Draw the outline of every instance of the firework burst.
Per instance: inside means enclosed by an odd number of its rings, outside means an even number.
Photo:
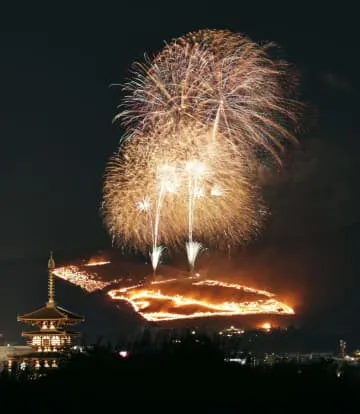
[[[145,137],[141,135],[123,143],[121,151],[113,156],[108,165],[105,179],[102,211],[105,222],[113,237],[124,243],[129,243],[142,250],[151,245],[155,248],[160,245],[176,247],[183,246],[186,241],[191,242],[195,240],[206,241],[206,245],[220,244],[225,240],[232,243],[247,240],[260,228],[263,217],[264,208],[258,191],[253,182],[251,166],[248,159],[242,156],[230,145],[212,140],[212,130],[184,127],[177,132],[178,140],[170,135],[161,138],[162,130],[157,131],[151,136]]]
[[[223,139],[228,139],[242,151],[250,151],[254,157],[254,150],[263,150],[280,161],[279,154],[283,149],[285,140],[294,140],[289,128],[295,125],[299,118],[300,104],[292,97],[297,79],[294,72],[290,72],[290,66],[284,61],[272,58],[273,43],[258,44],[243,35],[223,30],[201,30],[173,40],[156,57],[134,65],[133,78],[124,87],[126,95],[117,117],[122,120],[124,127],[149,131],[159,124],[164,131],[178,130],[180,124],[199,123],[212,128],[214,139],[220,134]]]
[[[289,78],[289,65],[273,56],[274,43],[258,44],[243,35],[224,30],[200,30],[171,41],[156,57],[135,64],[132,78],[124,87],[126,95],[115,118],[120,119],[127,130],[121,141],[119,152],[112,157],[106,170],[102,211],[105,223],[114,239],[122,244],[127,243],[143,251],[152,247],[150,252],[154,273],[158,265],[164,246],[177,248],[186,246],[190,270],[194,268],[195,261],[203,246],[212,244],[229,249],[231,245],[249,240],[260,229],[265,213],[256,178],[260,157],[279,161],[286,142],[295,141],[292,132],[298,121],[301,106],[293,98],[297,77]]]

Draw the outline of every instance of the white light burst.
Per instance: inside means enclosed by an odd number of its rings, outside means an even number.
[[[190,268],[190,273],[193,274],[196,259],[203,249],[204,250],[203,246],[200,242],[194,241],[190,241],[186,243],[186,249],[188,261]]]

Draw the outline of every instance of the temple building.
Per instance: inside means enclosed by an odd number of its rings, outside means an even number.
[[[69,311],[57,305],[55,301],[55,284],[54,275],[55,263],[51,251],[48,263],[48,300],[46,305],[31,312],[17,317],[17,320],[25,324],[35,326],[36,330],[22,332],[22,336],[27,338],[27,343],[31,352],[25,355],[9,357],[8,364],[8,369],[12,369],[14,363],[18,363],[23,370],[26,367],[38,369],[43,368],[56,368],[62,360],[67,358],[73,345],[73,340],[80,334],[67,329],[68,327],[84,321],[83,317]]]

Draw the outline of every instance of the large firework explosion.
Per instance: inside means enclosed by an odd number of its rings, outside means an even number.
[[[293,138],[289,126],[297,121],[297,102],[291,99],[292,82],[285,82],[288,66],[283,62],[270,57],[271,44],[259,45],[242,35],[227,31],[203,30],[172,40],[156,57],[134,67],[133,77],[125,86],[126,95],[117,116],[127,129],[117,154],[110,160],[105,177],[103,211],[106,225],[115,240],[129,243],[142,250],[147,246],[152,245],[151,256],[154,271],[157,266],[164,246],[176,247],[185,245],[191,269],[204,241],[222,246],[245,241],[260,227],[264,212],[257,189],[255,172],[259,152],[279,161],[284,142]]]
[[[129,243],[141,250],[145,246],[162,244],[177,247],[183,246],[186,237],[194,238],[218,246],[225,239],[232,243],[239,239],[247,241],[260,226],[264,210],[259,194],[251,180],[251,168],[248,161],[226,143],[212,140],[211,132],[186,127],[177,133],[177,139],[168,135],[163,139],[161,129],[149,137],[137,136],[123,144],[119,153],[114,155],[108,164],[104,189],[104,219],[112,234],[122,242]],[[159,139],[163,145],[158,145]]]
[[[177,130],[180,123],[201,123],[207,128],[211,127],[215,138],[220,132],[222,139],[230,140],[241,151],[250,151],[253,158],[256,150],[262,150],[272,155],[279,161],[279,155],[286,140],[294,138],[289,127],[294,125],[298,119],[300,107],[298,101],[292,98],[298,80],[290,65],[271,56],[275,47],[273,43],[256,44],[244,35],[224,30],[200,30],[176,39],[169,43],[153,60],[147,59],[145,63],[134,63],[133,77],[124,87],[126,95],[117,118],[121,119],[125,127],[147,131],[159,126],[165,131]]]

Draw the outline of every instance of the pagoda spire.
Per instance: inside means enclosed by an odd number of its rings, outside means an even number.
[[[55,262],[53,258],[53,253],[51,250],[48,262],[48,299],[47,306],[51,306],[50,307],[55,305],[55,299],[54,301],[55,295],[55,283],[54,276],[53,272],[55,268]]]

